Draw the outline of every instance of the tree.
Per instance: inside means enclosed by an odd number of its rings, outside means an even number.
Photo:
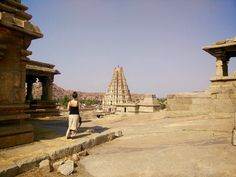
[[[65,95],[64,97],[59,100],[61,101],[59,101],[62,106],[67,107],[67,105],[70,100],[69,96]]]
[[[166,107],[166,103],[167,99],[165,98],[159,98],[160,107],[161,109],[165,109]]]

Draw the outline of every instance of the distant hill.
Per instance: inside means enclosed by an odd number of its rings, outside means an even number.
[[[77,91],[78,95],[79,95],[79,99],[84,100],[84,99],[86,100],[90,99],[91,100],[95,100],[102,101],[103,98],[105,93],[103,92],[85,92]],[[74,90],[66,90],[59,86],[55,84],[53,84],[53,99],[56,100],[57,100],[64,97],[65,96],[71,96]],[[40,98],[41,94],[42,94],[42,90],[41,83],[35,83],[33,87],[33,92],[34,98]],[[135,101],[142,100],[144,98],[144,94],[131,94],[132,100]]]

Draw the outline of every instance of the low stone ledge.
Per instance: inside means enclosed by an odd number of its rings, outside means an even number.
[[[19,167],[15,164],[11,165],[2,167],[0,167],[0,177],[12,177],[17,175],[18,173],[19,175]]]
[[[33,157],[26,158],[18,160],[14,162],[15,164],[3,167],[0,167],[0,177],[12,177],[25,172],[33,168],[34,167],[38,167],[40,162],[44,160],[48,159],[52,161],[55,161],[74,154],[93,147],[100,144],[110,141],[118,137],[121,137],[118,135],[122,135],[122,131],[117,131],[119,132],[112,132],[105,134],[100,134],[99,136],[93,137],[92,138],[81,143],[82,142],[74,143],[69,145],[63,146],[59,148],[50,150],[48,153],[37,155]]]
[[[19,168],[18,173],[22,173],[27,171],[33,168],[34,167],[38,166],[41,161],[48,159],[48,155],[47,154],[44,154],[40,155],[32,157],[21,159],[16,161],[15,163],[18,167]]]
[[[111,132],[113,133],[109,133],[107,136],[107,140],[110,141],[111,141],[117,137],[115,134],[115,132]]]
[[[65,145],[67,146],[63,146],[59,148],[50,150],[48,153],[48,155],[50,159],[50,160],[55,161],[59,159],[63,158],[68,155],[70,155],[71,151],[72,151],[71,146],[72,145]]]
[[[96,145],[98,145],[108,141],[108,135],[100,135],[96,137],[95,136],[94,143]]]
[[[93,139],[90,139],[86,141],[81,144],[81,150],[83,150],[94,147],[96,144],[95,143],[95,139],[91,138]]]

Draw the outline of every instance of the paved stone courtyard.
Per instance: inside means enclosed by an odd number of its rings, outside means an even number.
[[[105,117],[101,119],[92,118],[82,126],[89,127],[97,126],[100,127],[107,127],[107,130],[112,131],[122,130],[124,136],[107,143],[95,147],[89,150],[90,155],[83,158],[79,161],[79,165],[76,169],[77,172],[72,176],[117,177],[194,177],[223,177],[232,177],[236,176],[236,148],[230,144],[231,140],[231,132],[221,127],[223,119],[218,119],[214,120],[207,116],[185,117],[173,118],[167,117],[165,112],[158,112],[156,113],[131,115],[114,115]],[[28,176],[33,172],[28,172],[20,176]],[[60,175],[54,172],[53,176]],[[43,174],[50,177],[51,174]]]

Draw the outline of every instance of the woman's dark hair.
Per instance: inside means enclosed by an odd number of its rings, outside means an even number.
[[[77,98],[78,95],[77,92],[74,91],[72,95],[73,98]]]

